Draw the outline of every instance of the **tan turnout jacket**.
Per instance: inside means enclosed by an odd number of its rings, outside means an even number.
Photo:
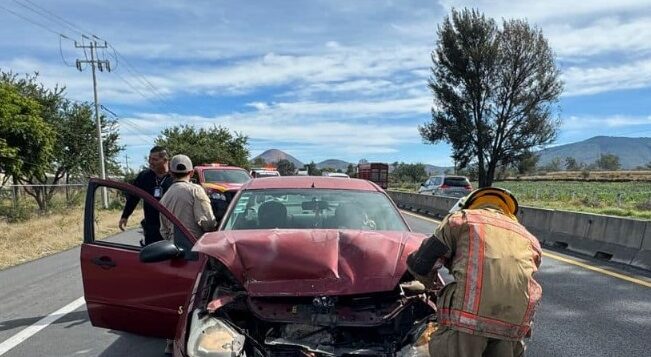
[[[439,311],[438,319],[440,324],[464,332],[482,336],[507,340],[520,340],[529,333],[535,309],[541,297],[542,289],[533,277],[541,262],[541,250],[538,240],[516,221],[492,209],[471,209],[457,212],[446,217],[436,231],[435,236],[450,248],[451,260],[446,264],[456,280],[444,287],[438,301]]]
[[[183,181],[178,181],[173,183],[161,199],[160,203],[173,213],[181,222],[196,238],[200,238],[204,232],[214,230],[217,223],[214,217],[209,198],[202,187],[194,183]],[[163,238],[169,240],[173,240],[174,236],[174,224],[162,215],[160,215],[160,232]]]

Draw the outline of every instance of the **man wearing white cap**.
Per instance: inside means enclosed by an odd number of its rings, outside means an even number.
[[[201,237],[204,232],[214,230],[217,224],[211,207],[209,198],[205,192],[200,186],[190,182],[190,178],[193,171],[193,166],[189,157],[185,155],[176,155],[171,159],[170,166],[170,171],[174,179],[174,183],[170,187],[161,200],[160,203],[173,213],[190,231],[197,238]],[[161,215],[160,220],[161,225],[160,232],[163,238],[169,240],[173,240],[174,236],[174,224]]]

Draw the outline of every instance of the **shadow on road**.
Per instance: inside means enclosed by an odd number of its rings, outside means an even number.
[[[97,356],[102,357],[123,357],[121,356],[157,357],[164,356],[165,340],[156,338],[144,337],[117,331],[111,331],[111,333],[120,337],[106,348],[102,353]]]
[[[69,328],[88,322],[88,314],[85,310],[69,313],[59,319],[52,324],[55,325],[60,325],[69,324],[63,327],[65,328]],[[0,331],[11,330],[17,328],[26,327],[32,325],[45,317],[46,316],[38,316],[34,317],[24,318],[4,321],[0,321]]]

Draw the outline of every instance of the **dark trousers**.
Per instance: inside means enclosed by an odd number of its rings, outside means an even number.
[[[144,239],[144,245],[148,245],[157,241],[163,240],[163,239],[160,233],[160,224],[151,224],[142,219],[141,224],[143,229]]]

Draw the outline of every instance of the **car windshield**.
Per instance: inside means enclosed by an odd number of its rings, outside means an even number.
[[[245,170],[231,169],[226,170],[224,169],[213,169],[209,170],[204,170],[204,178],[205,182],[216,182],[239,183],[244,183],[251,179],[249,175]]]
[[[349,229],[360,230],[409,231],[398,212],[385,195],[379,192],[344,190],[312,189],[270,189],[268,190],[250,190],[242,192],[233,209],[228,217],[223,229],[228,230],[271,229],[275,228],[296,229]]]
[[[469,183],[467,179],[463,177],[446,177],[444,181],[444,184],[448,186],[460,187],[464,187],[468,185],[469,185]]]

